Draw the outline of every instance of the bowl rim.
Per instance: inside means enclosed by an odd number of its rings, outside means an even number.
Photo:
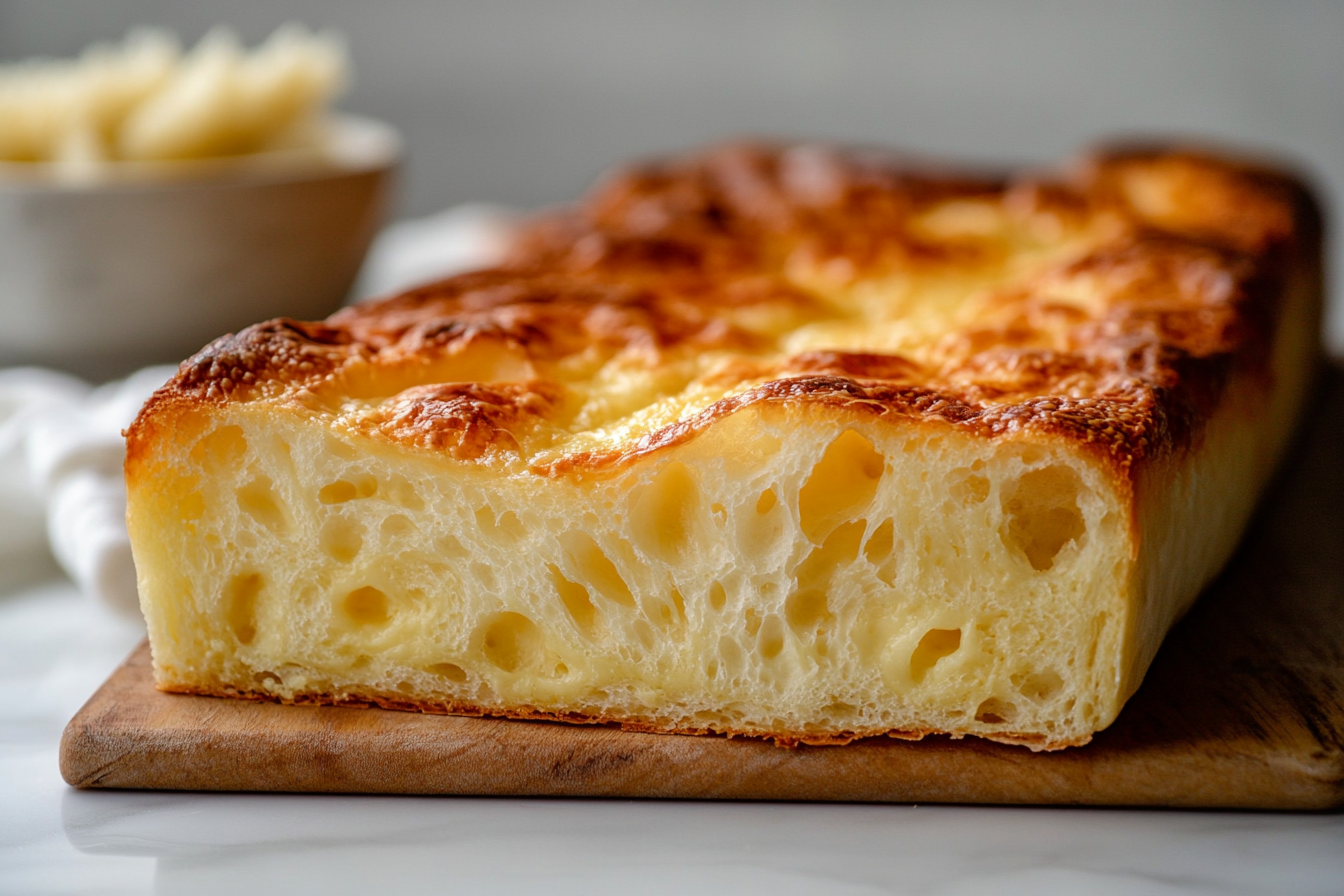
[[[157,161],[108,161],[89,179],[58,174],[57,163],[0,161],[0,194],[153,192],[158,190],[213,189],[245,185],[304,182],[393,170],[401,164],[404,151],[404,137],[395,127],[379,119],[340,112],[322,120],[327,133],[322,145],[315,148],[283,149],[233,156]]]

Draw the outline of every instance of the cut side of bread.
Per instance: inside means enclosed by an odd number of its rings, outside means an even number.
[[[128,433],[128,516],[159,688],[176,692],[604,723],[651,731],[761,736],[785,745],[841,743],[863,736],[975,735],[1046,750],[1084,743],[1118,716],[1169,629],[1228,558],[1290,435],[1310,384],[1321,295],[1319,214],[1290,176],[1199,151],[1155,149],[1099,152],[1063,174],[981,179],[919,169],[891,156],[823,147],[734,145],[613,175],[581,204],[523,227],[506,264],[342,311],[324,323],[267,322],[209,345],[152,398]]]

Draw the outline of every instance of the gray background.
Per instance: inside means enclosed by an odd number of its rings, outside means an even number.
[[[0,59],[75,52],[88,41],[118,37],[133,24],[164,24],[192,42],[214,23],[230,23],[251,43],[289,19],[339,29],[350,40],[356,79],[342,106],[388,120],[407,133],[410,159],[398,209],[402,215],[425,214],[459,201],[484,200],[526,207],[572,199],[605,166],[636,155],[669,151],[728,135],[757,134],[881,143],[972,160],[1037,162],[1058,159],[1100,136],[1138,132],[1216,138],[1288,156],[1311,168],[1332,205],[1344,192],[1344,2],[1301,0],[1255,3],[1220,0],[1083,2],[1079,0],[852,2],[707,2],[401,0],[377,3],[348,0],[101,0],[0,0]],[[1333,303],[1329,343],[1344,353],[1344,305]]]

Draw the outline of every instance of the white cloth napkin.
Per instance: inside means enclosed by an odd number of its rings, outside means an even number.
[[[120,432],[131,423],[144,401],[177,370],[172,366],[156,366],[96,388],[67,374],[36,368],[0,369],[0,592],[52,573],[52,557],[86,594],[129,616],[139,614],[135,575],[125,523],[125,491],[122,476],[124,441]],[[496,207],[475,205],[453,208],[432,217],[393,224],[376,240],[355,291],[357,297],[380,295],[497,260],[507,243],[510,216]]]

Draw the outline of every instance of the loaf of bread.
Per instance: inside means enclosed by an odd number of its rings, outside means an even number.
[[[1104,150],[1061,172],[994,177],[950,173],[875,151],[735,144],[614,174],[580,204],[522,226],[506,263],[340,312],[322,324],[275,320],[214,341],[150,400],[126,436],[129,522],[159,688],[174,692],[623,725],[643,731],[758,736],[783,744],[837,744],[868,736],[974,735],[1044,750],[1082,744],[1115,719],[1169,630],[1230,555],[1302,412],[1314,363],[1321,296],[1319,213],[1299,181],[1271,168],[1177,147]]]

